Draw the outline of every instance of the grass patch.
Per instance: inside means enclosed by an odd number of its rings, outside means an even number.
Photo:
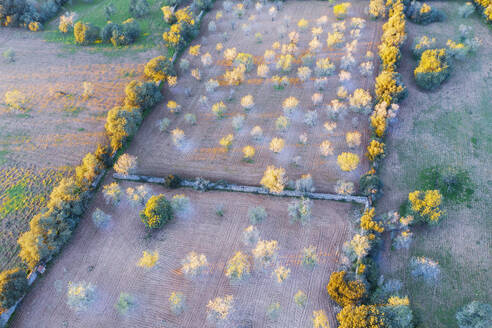
[[[63,108],[63,112],[68,116],[76,117],[81,112],[85,110],[86,110],[86,108],[77,106],[66,106]]]
[[[139,24],[141,30],[141,34],[139,38],[134,44],[115,48],[112,44],[99,43],[83,47],[90,52],[101,52],[106,55],[111,56],[117,56],[127,52],[128,50],[137,51],[144,51],[154,47],[164,47],[162,39],[162,34],[169,26],[163,19],[161,8],[166,1],[160,0],[148,0],[151,9],[149,14],[145,17],[135,19]],[[107,23],[104,7],[112,3],[116,10],[115,13],[111,16],[110,20],[116,23],[121,23],[131,17],[129,11],[129,5],[131,0],[95,0],[90,3],[80,1],[75,1],[70,5],[65,6],[62,12],[68,11],[72,11],[78,14],[77,20],[90,23],[102,29]],[[79,46],[75,45],[73,33],[66,34],[59,32],[58,28],[59,18],[57,17],[50,22],[43,33],[46,41],[51,42],[59,42],[70,46],[68,50],[72,52],[76,50]]]
[[[461,203],[470,201],[474,191],[474,187],[468,172],[464,169],[451,167],[443,167],[433,166],[421,171],[419,177],[419,189],[439,189],[445,201],[449,201]]]
[[[0,165],[5,163],[7,160],[6,156],[10,153],[9,152],[8,150],[0,150]]]
[[[5,197],[2,202],[0,206],[0,218],[3,219],[8,215],[17,210],[21,209],[26,200],[27,196],[27,187],[26,183],[17,183],[17,184],[5,190]]]

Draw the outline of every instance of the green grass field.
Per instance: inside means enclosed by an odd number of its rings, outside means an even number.
[[[144,51],[154,47],[165,48],[162,39],[162,34],[168,28],[168,24],[163,20],[162,12],[160,8],[166,4],[165,0],[147,0],[151,8],[150,13],[146,16],[135,20],[140,24],[141,33],[140,37],[135,43],[128,46],[119,47],[115,49],[112,44],[107,44],[99,43],[84,47],[90,51],[99,51],[111,56],[116,56],[129,50],[140,51]],[[110,20],[116,23],[121,23],[131,17],[129,11],[130,0],[94,0],[89,3],[79,0],[74,0],[72,4],[66,6],[62,12],[77,12],[77,21],[87,22],[99,27],[102,29],[108,21],[106,17],[104,7],[112,3],[115,9],[115,13],[111,16]],[[76,47],[81,47],[74,45],[74,38],[73,33],[62,34],[58,29],[59,16],[47,24],[44,34],[45,40],[51,42],[59,42]]]
[[[446,217],[436,226],[424,226],[414,229],[415,240],[409,250],[389,251],[381,268],[385,276],[402,280],[409,297],[418,328],[458,328],[454,314],[462,307],[473,300],[491,303],[492,276],[492,224],[490,213],[492,209],[490,165],[492,161],[492,133],[490,127],[492,120],[490,86],[492,82],[492,72],[490,68],[492,54],[490,29],[474,15],[466,20],[457,16],[458,2],[432,2],[447,13],[448,20],[426,26],[420,26],[409,23],[409,43],[416,36],[422,35],[435,36],[439,45],[444,45],[449,38],[456,39],[459,24],[471,25],[483,44],[478,53],[461,62],[456,62],[450,78],[435,91],[427,92],[416,88],[412,72],[417,64],[408,53],[404,53],[401,69],[405,84],[409,86],[410,97],[402,103],[401,120],[387,138],[388,155],[383,164],[382,177],[386,192],[378,207],[378,212],[397,209],[407,198],[408,192],[429,187],[420,174],[431,167],[438,167],[441,171],[451,166],[467,172],[472,182],[468,187],[474,190],[470,200],[453,201],[445,200],[442,207]],[[411,256],[424,256],[437,261],[441,269],[440,281],[434,285],[427,285],[411,277],[408,262]]]

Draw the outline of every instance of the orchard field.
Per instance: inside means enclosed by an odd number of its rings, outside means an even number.
[[[364,1],[354,1],[346,19],[340,22],[335,19],[331,7],[322,2],[286,2],[274,18],[269,14],[267,5],[258,11],[252,4],[239,17],[223,10],[221,1],[217,1],[202,23],[200,35],[190,46],[197,51],[192,54],[186,49],[178,66],[178,84],[166,91],[166,101],[156,107],[146,119],[127,151],[139,159],[138,174],[162,176],[172,173],[192,178],[199,176],[212,180],[220,180],[257,186],[268,164],[286,168],[286,175],[294,181],[304,174],[311,174],[317,191],[334,192],[338,179],[357,183],[359,178],[369,167],[365,152],[370,132],[367,116],[350,110],[348,97],[357,89],[372,90],[374,83],[374,73],[360,75],[359,65],[364,62],[377,68],[377,57],[366,58],[367,51],[376,52],[381,28],[380,21],[369,20],[365,12],[367,5]],[[232,70],[238,65],[227,59],[227,52],[246,53],[251,57],[242,82],[237,85],[228,85],[224,73]],[[286,70],[276,66],[283,57],[279,44],[287,44],[291,37],[298,38],[296,49],[291,53],[296,57]],[[343,152],[351,152],[358,155],[360,163],[352,172],[343,172],[337,164],[337,156]],[[334,66],[327,74],[317,71],[316,63],[327,57]],[[325,36],[339,30],[344,39],[337,45],[327,45]],[[277,75],[287,76],[291,84],[280,89],[275,87],[273,79]],[[244,161],[243,147],[250,145],[257,153],[248,161]],[[293,96],[298,103],[288,115],[283,102]],[[222,102],[226,108],[219,118],[213,111],[213,106]],[[177,146],[173,134],[177,129],[184,133],[184,140]],[[309,66],[310,73],[303,82],[299,77],[298,70]],[[244,96],[252,95],[253,108],[244,110]],[[349,147],[345,134],[356,131],[356,141]],[[234,138],[230,146],[222,146],[219,140],[229,135]],[[276,152],[272,151],[271,142],[275,138],[284,144]],[[343,70],[342,59],[349,52],[353,61]],[[334,115],[328,108],[334,99],[341,106]],[[300,58],[311,50],[314,55],[309,65]],[[338,87],[343,87],[347,94],[343,97],[337,97]],[[311,29],[319,29],[319,37],[313,36]],[[324,80],[322,89],[317,88],[317,80]],[[260,66],[270,72],[258,74]],[[307,28],[300,24],[301,19],[307,20]],[[251,131],[255,128],[261,130],[261,136]],[[163,119],[167,121],[165,129],[160,126]],[[326,150],[321,150],[322,142],[327,142]],[[272,53],[271,58],[263,56],[268,52]],[[340,78],[344,71],[349,75]],[[313,104],[313,97],[320,97]],[[285,125],[278,123],[285,118]],[[177,104],[177,110],[169,102]],[[306,138],[300,142],[301,134]]]
[[[288,222],[287,205],[295,199],[211,191],[202,193],[186,189],[169,190],[158,186],[151,186],[150,194],[163,194],[170,199],[177,194],[183,194],[190,199],[188,210],[178,214],[176,218],[149,238],[138,216],[139,207],[132,207],[125,195],[117,206],[106,205],[102,193],[97,195],[71,242],[50,269],[50,273],[38,282],[28,298],[22,304],[12,321],[12,327],[59,327],[67,324],[72,327],[214,327],[207,320],[207,303],[216,296],[234,295],[234,304],[225,326],[270,327],[302,327],[311,325],[312,311],[323,309],[328,313],[331,324],[335,325],[333,304],[326,293],[325,284],[340,259],[341,246],[351,233],[350,218],[361,209],[347,203],[314,201],[311,221],[304,225]],[[250,224],[247,211],[254,206],[264,206],[268,216],[256,225],[261,240],[278,240],[277,260],[273,266],[263,269],[254,265],[249,276],[240,281],[232,281],[225,275],[227,262],[238,250],[248,255],[248,260],[253,264],[252,248],[243,243],[243,232]],[[92,283],[96,289],[95,300],[85,312],[75,312],[66,305],[66,287],[69,281],[84,281]],[[205,255],[208,263],[200,276],[188,277],[183,273],[181,261],[192,251]],[[126,315],[119,314],[115,307],[120,292],[126,292],[134,297],[134,308]],[[184,311],[178,316],[171,312],[168,300],[172,292],[181,292],[186,298]],[[302,248],[315,246],[319,261],[313,269],[302,264]],[[112,216],[105,229],[98,229],[90,219],[96,207]],[[149,269],[137,266],[143,251],[156,252],[160,255],[155,266]],[[287,279],[280,284],[271,273],[279,265],[291,270]],[[266,313],[269,304],[280,302],[280,314],[277,322],[270,320]],[[294,303],[294,295],[301,289],[308,297],[304,308]],[[132,187],[137,188],[139,184],[124,182],[119,184],[122,190]],[[223,206],[223,217],[216,214],[217,206]],[[112,181],[106,178],[106,185]]]

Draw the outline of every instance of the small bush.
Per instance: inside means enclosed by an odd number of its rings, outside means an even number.
[[[492,307],[490,304],[482,303],[477,301],[473,301],[462,308],[456,315],[456,317],[459,328],[484,328],[492,326]]]
[[[172,292],[169,298],[169,302],[170,308],[173,313],[177,315],[181,314],[184,310],[185,306],[185,302],[186,300],[184,295],[180,292]]]
[[[170,221],[174,216],[173,209],[171,203],[166,199],[164,195],[161,194],[156,196],[152,196],[147,203],[144,209],[140,213],[141,220],[148,229],[155,229],[160,227],[164,224]]]
[[[26,111],[28,108],[28,99],[26,95],[20,91],[16,90],[11,90],[13,91],[7,91],[4,96],[4,100],[6,105],[13,109],[20,111]]]
[[[252,207],[248,209],[248,216],[251,224],[255,225],[260,223],[268,217],[267,213],[265,208],[261,206],[256,206],[258,207]]]
[[[67,303],[69,307],[76,311],[81,311],[86,309],[95,299],[95,287],[90,283],[86,283],[85,280],[77,283],[71,282],[68,283],[67,298]]]
[[[411,1],[410,5],[406,6],[405,11],[406,16],[414,23],[426,25],[434,22],[438,22],[444,20],[444,13],[437,9],[433,8],[429,5],[425,3],[421,3],[416,1]]]
[[[142,256],[139,260],[137,264],[137,266],[149,269],[154,267],[156,264],[159,258],[159,254],[157,251],[151,252],[143,251]]]
[[[174,189],[180,187],[181,183],[181,179],[179,176],[173,175],[167,175],[165,179],[165,186],[168,188]]]
[[[296,180],[295,187],[296,185],[296,190],[300,192],[313,192],[316,190],[315,189],[312,177],[310,174],[304,174],[306,175],[302,175],[300,179]]]
[[[117,161],[114,165],[114,170],[118,173],[124,175],[128,175],[135,174],[137,167],[137,157],[125,153],[120,156]]]
[[[440,270],[439,266],[437,262],[425,257],[412,257],[410,260],[410,268],[412,277],[416,279],[422,279],[426,283],[436,283],[438,280],[440,274]]]
[[[122,315],[127,315],[130,310],[135,303],[134,299],[130,294],[125,292],[121,292],[118,299],[117,303],[115,305],[115,309]]]
[[[296,294],[294,296],[294,302],[299,306],[303,308],[305,307],[307,301],[307,297],[306,293],[301,290],[298,290]]]
[[[171,204],[174,212],[183,212],[187,210],[190,206],[190,199],[183,194],[176,194],[178,195],[174,195],[171,201]]]
[[[105,213],[101,210],[98,208],[96,208],[92,215],[92,219],[94,224],[97,228],[106,228],[109,223],[111,219],[111,216]]]
[[[318,256],[316,252],[316,247],[312,245],[308,247],[303,249],[302,256],[302,264],[311,269],[317,264],[319,260]]]
[[[423,35],[423,36],[415,38],[413,42],[412,48],[412,52],[415,58],[420,58],[421,56],[424,51],[432,49],[436,47],[436,38],[433,37],[431,38],[425,35]]]
[[[280,314],[280,311],[281,307],[279,302],[274,302],[269,305],[267,309],[267,314],[268,318],[272,321],[276,321],[278,318]]]
[[[190,277],[193,277],[201,274],[208,265],[207,257],[203,254],[199,254],[193,251],[188,253],[186,257],[182,261],[182,270],[184,274]]]
[[[5,50],[2,54],[8,64],[9,63],[15,62],[15,53],[13,49],[12,48],[8,48],[10,49]]]
[[[103,189],[103,193],[106,203],[114,206],[118,205],[121,199],[121,189],[116,181],[112,183],[104,186]]]
[[[249,225],[243,232],[243,241],[246,246],[252,246],[256,245],[259,240],[260,235],[258,229],[253,225]]]
[[[445,49],[434,49],[432,50],[427,50],[423,52],[417,68],[414,70],[414,74],[417,84],[421,87],[428,90],[436,88],[444,82],[450,76],[450,67],[447,53]]]
[[[233,257],[228,260],[225,271],[225,275],[232,280],[240,280],[246,276],[249,275],[251,268],[247,255],[239,251],[238,250]]]
[[[215,322],[219,322],[223,320],[226,320],[233,309],[234,299],[233,295],[227,295],[223,297],[217,297],[209,301],[207,305],[207,316],[208,320]]]
[[[288,213],[290,218],[293,223],[299,221],[303,225],[310,221],[312,217],[311,209],[313,203],[311,199],[302,197],[297,201],[291,202],[288,206]]]
[[[98,27],[94,26],[89,23],[85,23],[80,21],[74,25],[74,34],[75,42],[78,44],[83,45],[87,45],[93,43],[99,38],[99,34],[100,32]]]

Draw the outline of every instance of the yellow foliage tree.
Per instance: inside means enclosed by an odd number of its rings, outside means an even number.
[[[408,197],[411,207],[412,211],[419,215],[422,220],[429,223],[437,223],[442,214],[442,212],[439,207],[441,203],[442,197],[439,190],[432,190],[420,191],[416,190],[418,191],[411,192]]]
[[[375,160],[384,156],[384,148],[385,144],[374,139],[372,139],[370,143],[367,147],[367,154],[366,154],[370,161],[375,161]]]
[[[277,168],[270,164],[267,168],[262,179],[261,178],[260,184],[267,188],[271,192],[275,193],[279,193],[283,191],[287,179],[285,175],[285,169],[281,168],[282,167]]]
[[[339,328],[381,328],[386,327],[384,320],[384,314],[379,311],[375,305],[362,305],[358,306],[352,305],[348,305],[343,308],[342,311],[337,314],[337,319],[340,323]]]
[[[340,271],[338,272],[333,272],[330,277],[330,280],[327,286],[328,293],[333,300],[342,306],[352,305],[356,304],[364,297],[366,290],[365,285],[359,280],[352,280],[348,282],[345,279],[346,271]]]
[[[361,229],[362,229],[369,232],[374,231],[380,233],[384,232],[384,228],[383,228],[382,224],[378,224],[377,222],[373,221],[375,214],[375,210],[373,207],[369,209],[366,209],[361,217],[360,221],[360,225]]]

